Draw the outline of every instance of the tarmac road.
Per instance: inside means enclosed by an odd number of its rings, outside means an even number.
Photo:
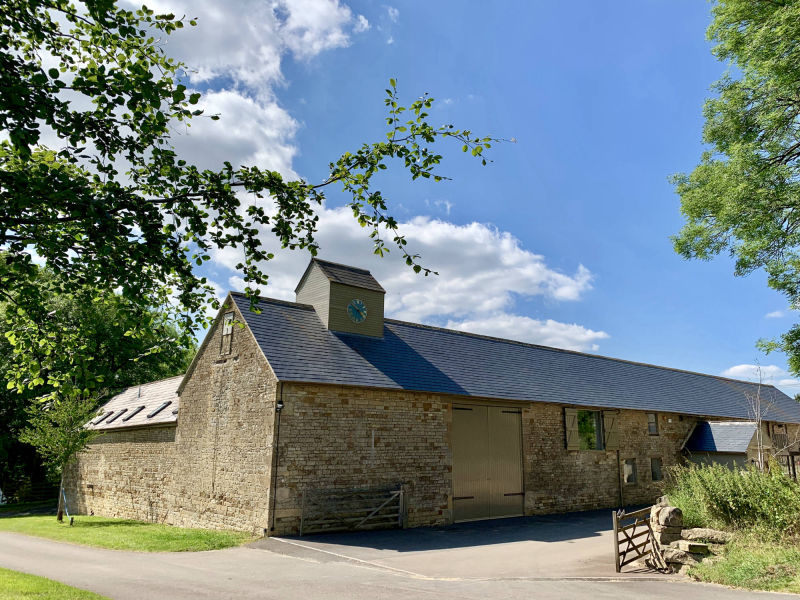
[[[674,577],[651,576],[573,577],[562,574],[551,577],[539,575],[528,577],[451,577],[427,576],[372,562],[366,558],[353,558],[290,540],[265,540],[254,545],[218,551],[190,553],[147,553],[116,551],[73,545],[11,533],[0,532],[0,566],[43,576],[120,600],[167,599],[186,600],[221,599],[332,599],[344,598],[358,600],[393,599],[430,599],[457,598],[471,600],[533,598],[654,599],[690,597],[694,600],[706,600],[780,597],[784,595],[756,593],[686,582]],[[447,549],[440,549],[434,560],[427,559],[424,551],[420,552],[419,563],[447,561]],[[487,560],[491,561],[491,546],[484,546]]]

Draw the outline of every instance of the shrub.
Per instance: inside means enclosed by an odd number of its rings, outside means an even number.
[[[682,509],[686,526],[705,526],[740,529],[755,529],[776,535],[800,533],[800,484],[786,476],[776,463],[764,472],[752,466],[746,469],[732,469],[719,465],[706,466],[692,465],[672,468],[667,482],[666,492],[671,504]]]

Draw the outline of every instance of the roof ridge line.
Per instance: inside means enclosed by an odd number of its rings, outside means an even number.
[[[159,383],[165,381],[179,377],[184,378],[186,374],[184,371],[184,373],[167,377],[139,384],[135,384],[128,386],[123,389],[127,390],[133,388]]]
[[[313,262],[317,262],[327,264],[344,268],[350,270],[368,274],[372,274],[369,270],[363,268],[327,260],[316,257],[312,257],[311,260]]]
[[[297,307],[305,309],[314,309],[313,305],[274,298],[266,296],[260,296],[259,294],[258,299],[260,301],[262,300],[270,303],[286,305]],[[229,291],[228,294],[235,296],[239,296],[244,298],[248,298],[247,294],[243,292],[233,291]]]
[[[760,385],[755,382],[677,368],[614,357],[577,351],[504,338],[440,327],[387,318],[383,322],[391,322],[423,329],[439,331],[491,341],[515,344],[521,346],[601,359],[634,365],[650,367],[664,370],[708,377],[726,381],[751,385]],[[760,383],[761,386],[778,390],[774,384]]]

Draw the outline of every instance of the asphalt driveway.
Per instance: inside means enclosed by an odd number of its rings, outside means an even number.
[[[549,516],[512,518],[456,524],[446,527],[331,534],[261,540],[252,546],[284,554],[309,557],[321,554],[424,577],[437,578],[564,578],[615,577],[610,510]],[[640,571],[630,566],[624,570],[629,577],[655,577],[657,573]]]
[[[747,592],[687,582],[679,577],[644,573],[615,574],[611,558],[611,540],[606,511],[573,516],[570,520],[557,517],[518,519],[458,525],[454,527],[260,540],[247,546],[218,551],[190,553],[145,553],[106,550],[51,541],[0,531],[0,566],[47,577],[120,600],[172,599],[176,600],[259,599],[431,599],[482,599],[578,598],[646,600],[691,596],[694,600],[755,599],[780,595]]]

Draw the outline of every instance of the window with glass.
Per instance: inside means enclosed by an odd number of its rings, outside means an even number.
[[[647,413],[648,427],[648,431],[649,435],[659,435],[658,420],[658,413]]]
[[[603,422],[601,411],[583,410],[578,410],[577,415],[578,431],[580,442],[580,448],[583,450],[600,450],[604,449]]]
[[[221,354],[226,354],[231,352],[232,345],[234,313],[230,312],[224,315],[223,322],[220,351]]]
[[[660,481],[663,479],[662,466],[662,462],[661,458],[651,458],[651,477],[654,482]]]

